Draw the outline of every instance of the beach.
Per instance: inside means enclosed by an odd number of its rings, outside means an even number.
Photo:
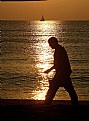
[[[69,100],[53,100],[52,104],[50,105],[44,105],[44,100],[28,100],[24,99],[26,100],[16,99],[0,99],[0,108],[1,112],[0,112],[1,114],[0,115],[2,120],[1,121],[7,120],[10,121],[45,121],[43,120],[48,121],[57,121],[55,120],[63,121],[67,120],[69,121],[76,120],[85,121],[89,121],[89,101],[79,101],[79,106],[77,107],[76,108],[71,105],[71,101]]]

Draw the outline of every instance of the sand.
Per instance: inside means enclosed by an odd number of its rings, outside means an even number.
[[[84,121],[89,121],[89,101],[79,101],[79,106],[77,107],[76,108],[71,105],[71,101],[69,100],[53,100],[52,104],[50,105],[43,105],[44,101],[40,100],[28,100],[12,99],[0,99],[0,121],[8,121],[6,120],[11,121],[52,121],[50,120],[55,121],[70,121],[74,120],[75,121],[75,120]]]

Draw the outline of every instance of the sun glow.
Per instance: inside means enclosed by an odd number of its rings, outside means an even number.
[[[35,27],[37,28],[36,29],[39,31],[39,35],[43,36],[42,35],[45,37],[48,36],[55,36],[56,32],[56,27],[57,27],[55,23],[55,21],[34,21],[39,25]]]
[[[44,71],[51,67],[52,65],[53,67],[53,52],[51,48],[49,46],[48,42],[48,38],[52,36],[52,33],[55,33],[52,31],[55,31],[56,30],[54,24],[55,26],[54,22],[50,21],[43,21],[41,22],[37,21],[37,25],[39,26],[36,26],[37,31],[39,31],[38,35],[41,35],[41,37],[37,39],[39,40],[36,44],[35,42],[36,52],[36,56],[37,54],[36,61],[36,67],[38,71],[38,73],[41,78],[38,82],[39,84],[35,90],[33,90],[33,93],[34,97],[33,95],[32,99],[39,100],[44,100],[49,86],[48,80],[51,78],[52,78],[54,71],[50,72],[49,74],[45,74]]]
[[[33,94],[35,94],[33,98],[31,99],[40,100],[45,100],[45,96],[48,88],[46,89],[41,90],[43,91],[34,91]]]

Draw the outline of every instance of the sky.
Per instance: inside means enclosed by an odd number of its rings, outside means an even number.
[[[45,16],[43,17],[47,20],[89,20],[89,0],[47,0],[45,1],[29,1],[23,2],[25,1],[17,2],[0,2],[0,20],[39,20],[43,14]]]

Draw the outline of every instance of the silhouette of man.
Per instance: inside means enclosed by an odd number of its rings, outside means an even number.
[[[46,96],[45,103],[46,104],[51,104],[54,97],[56,93],[59,88],[60,87],[64,87],[69,94],[71,98],[71,101],[73,105],[77,105],[78,103],[78,98],[73,86],[71,80],[70,76],[72,72],[69,61],[68,56],[66,50],[62,46],[58,44],[58,42],[57,38],[53,37],[52,37],[48,39],[49,46],[53,49],[55,49],[54,56],[54,65],[49,69],[44,72],[44,73],[48,73],[53,69],[55,69],[56,72],[53,79],[51,80],[49,80],[49,88]]]

